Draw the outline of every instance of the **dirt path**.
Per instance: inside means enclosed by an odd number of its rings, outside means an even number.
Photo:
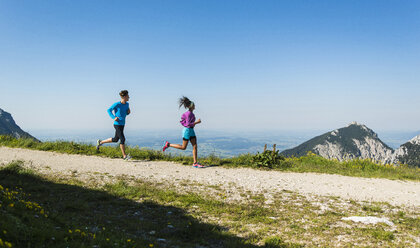
[[[217,167],[198,169],[170,162],[138,161],[127,162],[120,159],[112,159],[93,156],[73,155],[13,148],[0,147],[0,163],[5,164],[14,160],[30,161],[34,167],[43,167],[48,166],[52,172],[67,173],[74,171],[81,173],[97,173],[115,175],[126,175],[154,181],[191,181],[205,185],[222,186],[229,186],[234,189],[256,192],[269,192],[273,193],[283,190],[288,190],[305,194],[312,194],[324,196],[333,196],[360,201],[374,201],[387,202],[393,205],[420,207],[420,182],[405,181],[382,179],[374,179],[351,177],[336,175],[308,173],[292,173],[273,171],[265,171],[243,168],[232,169]]]

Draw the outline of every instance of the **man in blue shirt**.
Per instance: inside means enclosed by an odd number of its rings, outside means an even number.
[[[124,130],[126,116],[131,113],[129,106],[129,102],[128,104],[129,98],[128,91],[123,89],[120,93],[121,101],[114,103],[107,111],[109,115],[114,121],[115,135],[113,138],[109,138],[105,140],[97,140],[97,147],[98,152],[101,145],[106,143],[117,142],[120,140],[120,146],[124,160],[128,160],[131,159],[131,156],[125,153],[125,137],[123,132]]]

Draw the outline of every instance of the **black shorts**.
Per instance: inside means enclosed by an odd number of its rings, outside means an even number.
[[[120,140],[120,144],[125,144],[125,137],[123,132],[124,130],[124,125],[114,125],[115,131],[116,129],[114,138],[112,138],[112,142],[118,142],[118,140]]]

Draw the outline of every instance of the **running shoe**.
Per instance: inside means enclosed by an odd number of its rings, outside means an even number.
[[[130,154],[127,154],[125,158],[123,159],[126,161],[132,160],[130,159],[132,158]]]
[[[97,142],[96,150],[99,151],[99,149],[101,145],[100,141],[101,142],[102,141],[98,139]]]
[[[170,144],[167,140],[166,142],[162,150],[163,150],[163,153],[170,145]]]
[[[205,166],[198,163],[194,163],[193,166],[195,168],[205,168]]]

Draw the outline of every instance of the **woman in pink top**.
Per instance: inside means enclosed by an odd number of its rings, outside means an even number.
[[[177,144],[170,144],[167,140],[163,148],[163,151],[170,147],[177,148],[175,149],[185,150],[188,144],[189,140],[193,146],[193,167],[197,168],[201,168],[205,167],[197,162],[197,139],[194,130],[195,125],[201,123],[201,119],[196,120],[195,116],[193,112],[195,108],[194,102],[190,101],[187,97],[183,96],[183,97],[179,99],[179,107],[184,106],[188,111],[184,113],[181,117],[181,121],[180,122],[183,127],[184,125],[183,134],[183,145]]]

